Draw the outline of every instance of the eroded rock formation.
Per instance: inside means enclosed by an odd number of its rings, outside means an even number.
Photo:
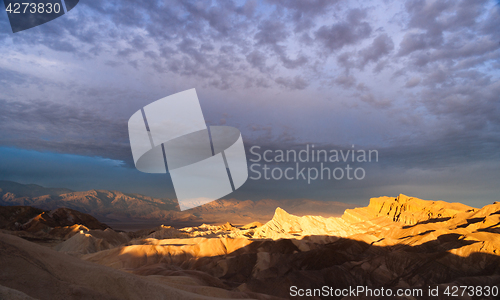
[[[390,197],[373,198],[367,207],[347,209],[341,218],[310,216],[295,216],[277,207],[274,217],[265,224],[253,223],[243,226],[235,226],[229,223],[222,225],[204,225],[179,229],[166,226],[132,232],[116,232],[111,229],[99,230],[65,227],[65,230],[78,230],[63,242],[54,247],[61,255],[70,254],[82,260],[134,274],[146,279],[180,289],[218,297],[246,297],[263,298],[263,294],[287,298],[292,285],[304,288],[320,288],[325,285],[340,288],[359,286],[392,288],[464,285],[500,285],[500,203],[496,202],[479,209],[460,204],[425,200],[400,195],[396,198]],[[6,285],[1,282],[5,287],[3,293],[13,293],[12,288],[24,292],[18,285]]]

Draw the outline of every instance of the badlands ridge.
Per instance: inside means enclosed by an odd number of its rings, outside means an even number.
[[[345,209],[353,208],[353,205],[337,202],[328,202],[305,199],[278,200],[270,199],[263,199],[256,201],[247,200],[225,199],[216,200],[202,206],[180,212],[176,199],[161,198],[155,198],[138,194],[123,193],[119,191],[97,190],[81,191],[77,192],[61,188],[47,188],[33,184],[22,184],[14,182],[0,180],[0,206],[30,206],[45,210],[52,210],[62,207],[68,208],[88,214],[113,227],[129,231],[132,228],[145,228],[154,224],[177,224],[182,223],[192,226],[192,224],[232,222],[234,224],[245,224],[256,221],[265,223],[272,218],[276,207],[281,207],[289,212],[304,215],[341,216]]]
[[[278,207],[272,219],[264,224],[256,222],[236,227],[229,223],[220,226],[206,225],[177,229],[165,226],[131,232],[116,231],[90,217],[85,217],[72,210],[64,209],[39,214],[31,208],[15,207],[2,207],[0,225],[4,228],[0,234],[0,299],[238,299],[242,298],[263,299],[288,299],[290,286],[295,285],[304,288],[320,288],[325,285],[341,288],[359,285],[375,288],[421,287],[455,285],[500,285],[500,203],[496,202],[479,209],[460,204],[425,200],[400,195],[396,197],[371,198],[368,207],[347,209],[341,217],[295,216]],[[36,216],[26,220],[30,213]]]

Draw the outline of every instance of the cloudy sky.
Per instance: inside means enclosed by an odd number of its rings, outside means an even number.
[[[128,139],[127,122],[132,114],[147,104],[171,94],[195,87],[207,124],[234,126],[241,131],[247,149],[256,145],[263,149],[303,149],[308,144],[323,149],[374,149],[380,153],[378,162],[361,164],[367,173],[363,180],[317,180],[309,184],[303,180],[250,180],[230,197],[245,199],[278,198],[305,198],[342,201],[366,204],[370,197],[403,193],[420,198],[463,202],[477,207],[500,199],[500,4],[492,0],[390,0],[368,1],[323,0],[197,1],[83,0],[67,14],[46,24],[13,34],[5,11],[0,15],[0,179],[80,190],[112,189],[173,198],[175,194],[168,175],[142,174],[134,168]]]

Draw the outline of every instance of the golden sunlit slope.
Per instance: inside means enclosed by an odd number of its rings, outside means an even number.
[[[472,208],[462,204],[423,200],[401,195],[395,198],[390,197],[372,198],[368,207],[346,210],[341,218],[325,218],[317,216],[294,216],[277,207],[274,217],[265,224],[255,224],[238,228],[228,223],[222,226],[207,225],[185,228],[179,230],[169,227],[159,227],[153,232],[147,231],[141,235],[133,235],[128,243],[102,251],[89,251],[80,258],[104,265],[142,275],[168,276],[177,275],[195,280],[208,275],[213,285],[217,279],[237,290],[263,293],[284,297],[288,296],[288,288],[292,285],[315,288],[330,284],[339,287],[358,285],[377,287],[424,287],[431,284],[494,285],[500,282],[500,203],[489,205],[481,209]]]
[[[15,299],[45,299],[49,300],[66,299],[159,299],[205,299],[226,298],[230,299],[247,298],[270,299],[271,297],[260,295],[228,291],[223,289],[210,287],[199,281],[186,283],[182,289],[169,286],[169,279],[164,277],[162,281],[154,277],[138,276],[82,260],[24,240],[14,236],[0,233],[0,296],[11,296]],[[171,284],[178,285],[179,279],[174,277]]]
[[[387,197],[371,198],[369,206],[364,208],[347,209],[344,214],[343,218],[352,222],[363,221],[381,216],[387,217],[396,222],[401,222],[407,225],[411,225],[431,219],[441,219],[464,216],[479,210],[460,203],[450,203],[442,201],[438,201],[424,200],[400,194],[397,198]]]

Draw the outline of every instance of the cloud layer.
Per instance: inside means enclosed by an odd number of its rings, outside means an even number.
[[[104,2],[83,1],[67,15],[32,29],[12,34],[5,14],[0,17],[0,46],[3,54],[0,60],[0,146],[108,158],[131,164],[126,123],[130,115],[145,105],[164,96],[193,87],[197,89],[205,116],[209,123],[237,126],[242,132],[248,148],[253,145],[283,148],[312,143],[329,147],[347,147],[352,144],[379,149],[384,156],[383,164],[393,167],[429,169],[498,160],[500,121],[500,7],[496,1],[442,0],[371,1],[360,3],[322,0],[214,1],[163,1],[113,0]]]

